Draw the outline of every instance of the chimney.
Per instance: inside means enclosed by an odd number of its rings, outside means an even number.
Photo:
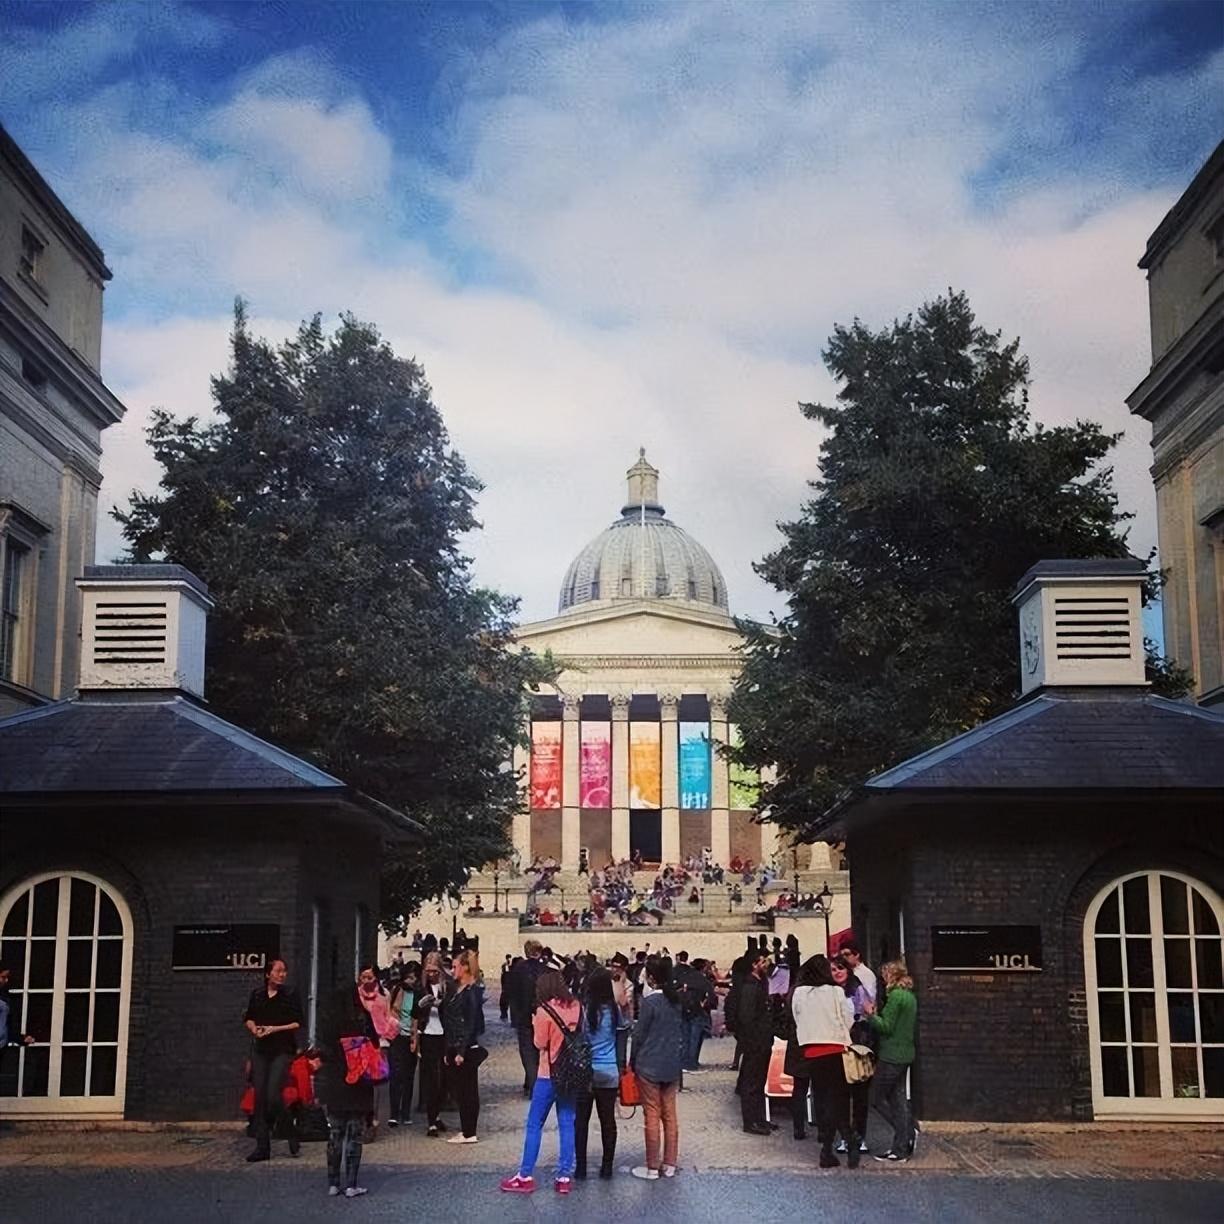
[[[189,570],[176,564],[86,565],[84,577],[76,580],[82,596],[82,649],[79,687],[81,691],[179,690],[201,700],[204,693],[205,634],[208,611],[214,606],[205,583]]]
[[[1022,694],[1038,689],[1065,686],[1111,686],[1136,687],[1145,685],[1145,654],[1141,617],[1141,590],[1147,571],[1144,563],[1133,557],[1111,559],[1053,560],[1036,563],[1021,579],[1011,600],[1018,608]]]

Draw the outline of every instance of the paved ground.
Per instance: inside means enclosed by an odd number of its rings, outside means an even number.
[[[338,1203],[325,1198],[322,1144],[305,1145],[300,1159],[291,1160],[280,1143],[270,1163],[250,1167],[242,1161],[251,1144],[235,1129],[73,1132],[6,1127],[0,1133],[0,1219],[25,1223],[155,1220],[227,1222],[274,1218],[306,1221],[351,1211],[366,1219],[498,1220],[569,1219],[597,1210],[632,1216],[660,1209],[676,1221],[734,1218],[742,1212],[758,1214],[769,1204],[849,1221],[890,1213],[931,1220],[1029,1219],[1224,1220],[1224,1136],[1219,1128],[927,1126],[915,1161],[904,1167],[883,1166],[867,1158],[858,1172],[816,1170],[817,1145],[790,1138],[788,1117],[779,1110],[782,1129],[771,1138],[748,1137],[739,1130],[727,1041],[707,1043],[707,1061],[720,1069],[690,1079],[680,1101],[682,1172],[674,1183],[640,1183],[626,1173],[642,1156],[641,1115],[621,1121],[617,1178],[580,1185],[568,1201],[556,1198],[548,1181],[556,1151],[555,1130],[546,1133],[539,1170],[542,1188],[528,1201],[500,1195],[496,1183],[518,1163],[525,1103],[517,1093],[522,1075],[508,1032],[493,1018],[488,1036],[492,1055],[482,1072],[483,1106],[478,1146],[455,1147],[427,1138],[421,1125],[387,1133],[365,1148],[362,1181],[372,1192],[363,1201]],[[889,1137],[874,1114],[868,1141],[882,1151]],[[598,1127],[592,1123],[592,1150],[598,1150]]]

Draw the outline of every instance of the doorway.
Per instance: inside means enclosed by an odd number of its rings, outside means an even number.
[[[661,863],[662,838],[661,833],[661,812],[657,810],[630,810],[630,851],[632,856],[640,853],[642,863],[656,865]]]

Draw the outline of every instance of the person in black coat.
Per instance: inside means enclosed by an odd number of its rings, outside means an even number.
[[[524,1071],[523,1097],[531,1098],[538,1070],[539,1056],[535,1045],[532,1025],[536,1004],[536,981],[545,968],[541,958],[543,950],[539,941],[528,939],[524,945],[524,958],[515,965],[510,975],[510,1017],[517,1034],[520,1058]]]
[[[476,1132],[480,1105],[478,1081],[478,1069],[484,1053],[478,1042],[482,1016],[481,996],[477,982],[479,972],[478,957],[476,951],[466,950],[458,954],[454,962],[455,978],[443,997],[441,1012],[445,1050],[444,1057],[447,1077],[459,1111],[462,1132],[450,1138],[449,1143],[473,1143],[477,1141]]]
[[[743,1129],[747,1134],[768,1135],[774,1128],[766,1121],[764,1095],[774,1036],[774,1024],[768,996],[768,959],[764,951],[757,951],[739,993],[736,1016],[736,1034],[742,1053],[740,1092]]]
[[[327,1163],[328,1171],[328,1195],[354,1197],[365,1194],[366,1190],[356,1184],[361,1159],[365,1120],[374,1107],[374,1085],[368,1078],[360,1077],[353,1083],[347,1082],[347,1063],[340,1039],[350,1037],[365,1037],[377,1050],[379,1038],[371,1016],[359,999],[355,983],[337,991],[324,1015],[320,1033],[321,1067],[317,1082],[317,1093],[326,1111],[328,1123]]]

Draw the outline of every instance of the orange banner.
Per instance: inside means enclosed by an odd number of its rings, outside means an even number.
[[[530,767],[530,805],[533,810],[561,808],[562,768],[562,722],[532,722],[532,743]]]
[[[657,722],[630,722],[629,757],[630,783],[629,806],[633,809],[657,809],[661,807],[661,725]]]

